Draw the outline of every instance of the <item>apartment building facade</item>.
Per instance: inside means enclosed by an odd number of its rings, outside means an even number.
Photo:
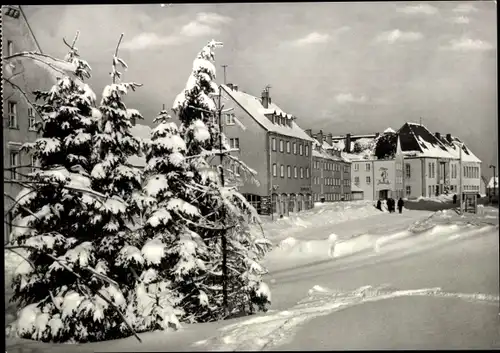
[[[11,230],[12,216],[8,211],[13,205],[13,200],[22,188],[17,184],[11,182],[15,180],[21,180],[36,167],[34,159],[28,154],[20,149],[25,142],[35,141],[38,135],[34,123],[40,118],[31,104],[34,100],[33,90],[48,90],[55,82],[54,76],[49,72],[28,59],[13,59],[3,61],[3,130],[4,197],[4,206],[7,218],[4,223],[4,240],[7,240]],[[21,7],[13,5],[2,6],[2,57],[8,57],[18,52],[27,51],[42,52],[30,27]]]
[[[298,126],[296,117],[283,111],[272,101],[268,89],[264,90],[259,98],[239,90],[238,85],[221,85],[221,98],[226,110],[232,110],[223,115],[223,130],[232,150],[231,154],[237,157],[256,172],[256,183],[247,176],[241,175],[241,182],[238,186],[241,193],[252,203],[259,213],[266,214],[273,213],[279,215],[285,215],[291,212],[298,212],[313,207],[313,200],[311,180],[312,168],[312,149],[313,139],[309,136]],[[237,168],[234,173],[239,174],[243,172],[241,168]]]
[[[313,146],[312,188],[314,202],[324,202],[347,201],[352,199],[351,195],[350,164],[346,159],[341,156],[342,151],[324,148],[325,144],[320,144],[317,136]],[[310,129],[306,132],[310,133]]]
[[[450,134],[443,135],[439,133],[432,134],[424,125],[413,123],[405,123],[398,132],[404,156],[404,173],[405,197],[410,199],[420,197],[433,197],[447,193],[460,193],[460,173],[462,173],[462,179],[463,191],[479,193],[481,180],[481,162],[463,142]],[[462,163],[462,171],[459,170]]]

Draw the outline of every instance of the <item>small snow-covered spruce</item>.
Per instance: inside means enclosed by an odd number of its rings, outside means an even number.
[[[60,77],[49,92],[37,92],[37,98],[44,102],[38,106],[42,120],[38,130],[41,135],[34,143],[27,143],[22,147],[38,159],[40,169],[30,174],[24,184],[28,186],[18,196],[13,210],[14,224],[21,226],[13,228],[11,247],[21,247],[27,249],[29,261],[18,268],[13,279],[14,297],[21,309],[11,331],[21,337],[45,341],[88,341],[104,339],[114,329],[105,317],[115,310],[98,295],[104,295],[110,298],[110,302],[120,306],[120,299],[113,290],[114,285],[103,280],[106,272],[96,256],[90,219],[86,200],[101,199],[103,195],[91,190],[89,174],[92,169],[92,138],[96,131],[95,117],[99,115],[95,107],[95,95],[83,79],[90,76],[90,67],[76,55],[76,37],[67,60],[73,64],[74,73]]]
[[[220,152],[220,132],[217,124],[219,111],[212,97],[220,93],[215,81],[214,49],[223,44],[212,40],[201,50],[193,64],[193,70],[187,82],[185,90],[179,94],[175,100],[173,108],[181,121],[180,132],[186,144],[186,159],[189,164],[187,168],[192,175],[192,181],[199,187],[192,190],[192,199],[199,211],[202,224],[187,223],[188,227],[199,236],[210,250],[208,260],[205,264],[205,272],[190,280],[197,283],[194,288],[202,288],[203,291],[181,289],[184,298],[181,304],[185,314],[183,318],[195,321],[208,321],[221,319],[226,316],[222,295],[223,277],[222,259],[223,255],[221,240],[224,236],[227,241],[227,276],[226,280],[230,314],[252,312],[254,304],[259,309],[265,309],[270,300],[261,278],[265,271],[258,263],[270,248],[270,242],[259,233],[251,233],[250,224],[259,220],[256,211],[236,189],[222,185],[218,174],[209,163],[208,158],[220,153],[227,154],[228,146],[224,142]]]

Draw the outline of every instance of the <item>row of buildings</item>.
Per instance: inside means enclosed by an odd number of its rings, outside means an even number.
[[[414,199],[420,197],[432,197],[445,193],[455,193],[459,191],[460,176],[459,165],[462,160],[462,180],[464,191],[479,192],[481,179],[481,162],[463,142],[450,134],[431,133],[424,125],[408,122],[396,131],[389,128],[382,133],[338,136],[321,131],[304,130],[298,125],[296,117],[283,111],[272,100],[267,88],[258,98],[240,90],[236,84],[221,85],[221,93],[225,108],[233,108],[223,118],[224,133],[229,140],[235,156],[257,171],[258,184],[242,181],[239,190],[263,213],[285,214],[313,207],[314,202],[344,201],[357,199],[376,200],[389,197]],[[389,134],[395,135],[394,152],[390,158],[377,158],[374,152],[378,139]]]

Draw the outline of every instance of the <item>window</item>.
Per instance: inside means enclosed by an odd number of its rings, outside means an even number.
[[[230,148],[233,149],[239,149],[240,147],[239,142],[239,138],[230,138]]]
[[[407,185],[406,188],[406,196],[410,196],[411,194],[411,186]]]
[[[370,171],[371,169],[370,170],[371,167],[369,163],[366,163],[365,166],[365,171]]]
[[[36,123],[34,112],[34,109],[31,107],[29,107],[28,110],[28,117],[29,127],[28,127],[30,131],[36,131],[36,127],[35,123]]]
[[[297,175],[297,168],[295,165],[294,170],[294,178],[296,178],[296,180],[298,176]]]
[[[301,144],[299,144],[299,154],[302,155],[303,155],[303,145]]]
[[[17,109],[17,103],[10,101],[8,103],[8,112],[9,124],[9,128],[19,129],[18,128]]]
[[[432,187],[430,184],[428,187],[428,197],[431,197],[432,195]]]
[[[277,165],[274,163],[272,167],[273,175],[274,176],[276,177],[277,175]]]
[[[280,177],[284,178],[284,165],[280,165]]]
[[[235,117],[234,114],[225,114],[225,124],[228,125],[234,125],[235,123],[235,119],[234,121]]]
[[[8,40],[7,43],[7,54],[8,56],[12,56],[14,53],[13,42],[10,40]]]
[[[411,165],[407,163],[405,165],[405,177],[406,179],[410,179],[411,177]]]
[[[432,173],[431,177],[434,178],[435,178],[436,174],[435,173],[435,163],[432,163],[431,166],[431,172],[432,170],[431,175]]]
[[[300,178],[303,179],[304,177],[304,171],[303,167],[300,167]]]
[[[274,138],[272,138],[272,150],[275,151],[276,151],[276,139]]]
[[[286,151],[289,155],[291,151],[290,147],[290,143],[288,140],[286,143]]]
[[[354,164],[354,171],[359,171],[359,164],[355,163],[357,164]]]
[[[291,178],[291,167],[289,164],[287,167],[287,177],[290,178]]]
[[[297,155],[295,154],[297,154],[297,149],[296,142],[293,142],[293,154]]]
[[[309,156],[309,145],[305,145],[305,155],[308,156]]]
[[[357,175],[354,179],[354,181],[355,185],[359,185],[359,178]]]
[[[17,179],[18,177],[17,170],[18,169],[14,168],[19,166],[19,152],[17,151],[11,151],[10,154],[10,167],[12,168],[11,171],[11,179]]]
[[[36,171],[37,170],[36,165],[36,159],[33,154],[32,156],[31,154],[31,171],[32,173]]]
[[[366,178],[366,183],[369,184],[371,183],[371,178],[372,177],[368,176]]]
[[[306,178],[309,178],[310,176],[310,171],[308,167],[306,169]]]
[[[280,152],[284,152],[284,141],[280,139],[279,142],[279,150]]]

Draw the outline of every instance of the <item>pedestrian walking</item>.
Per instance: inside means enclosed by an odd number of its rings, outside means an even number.
[[[390,213],[394,212],[394,199],[390,198],[388,200],[388,208]]]
[[[376,207],[378,209],[381,211],[382,211],[381,199],[380,201],[380,198],[377,202]]]
[[[457,196],[455,193],[453,196],[453,204],[456,204],[457,200]]]
[[[401,215],[402,211],[404,204],[404,200],[403,202],[402,198],[399,198],[397,206],[398,206],[399,213],[400,213]]]

